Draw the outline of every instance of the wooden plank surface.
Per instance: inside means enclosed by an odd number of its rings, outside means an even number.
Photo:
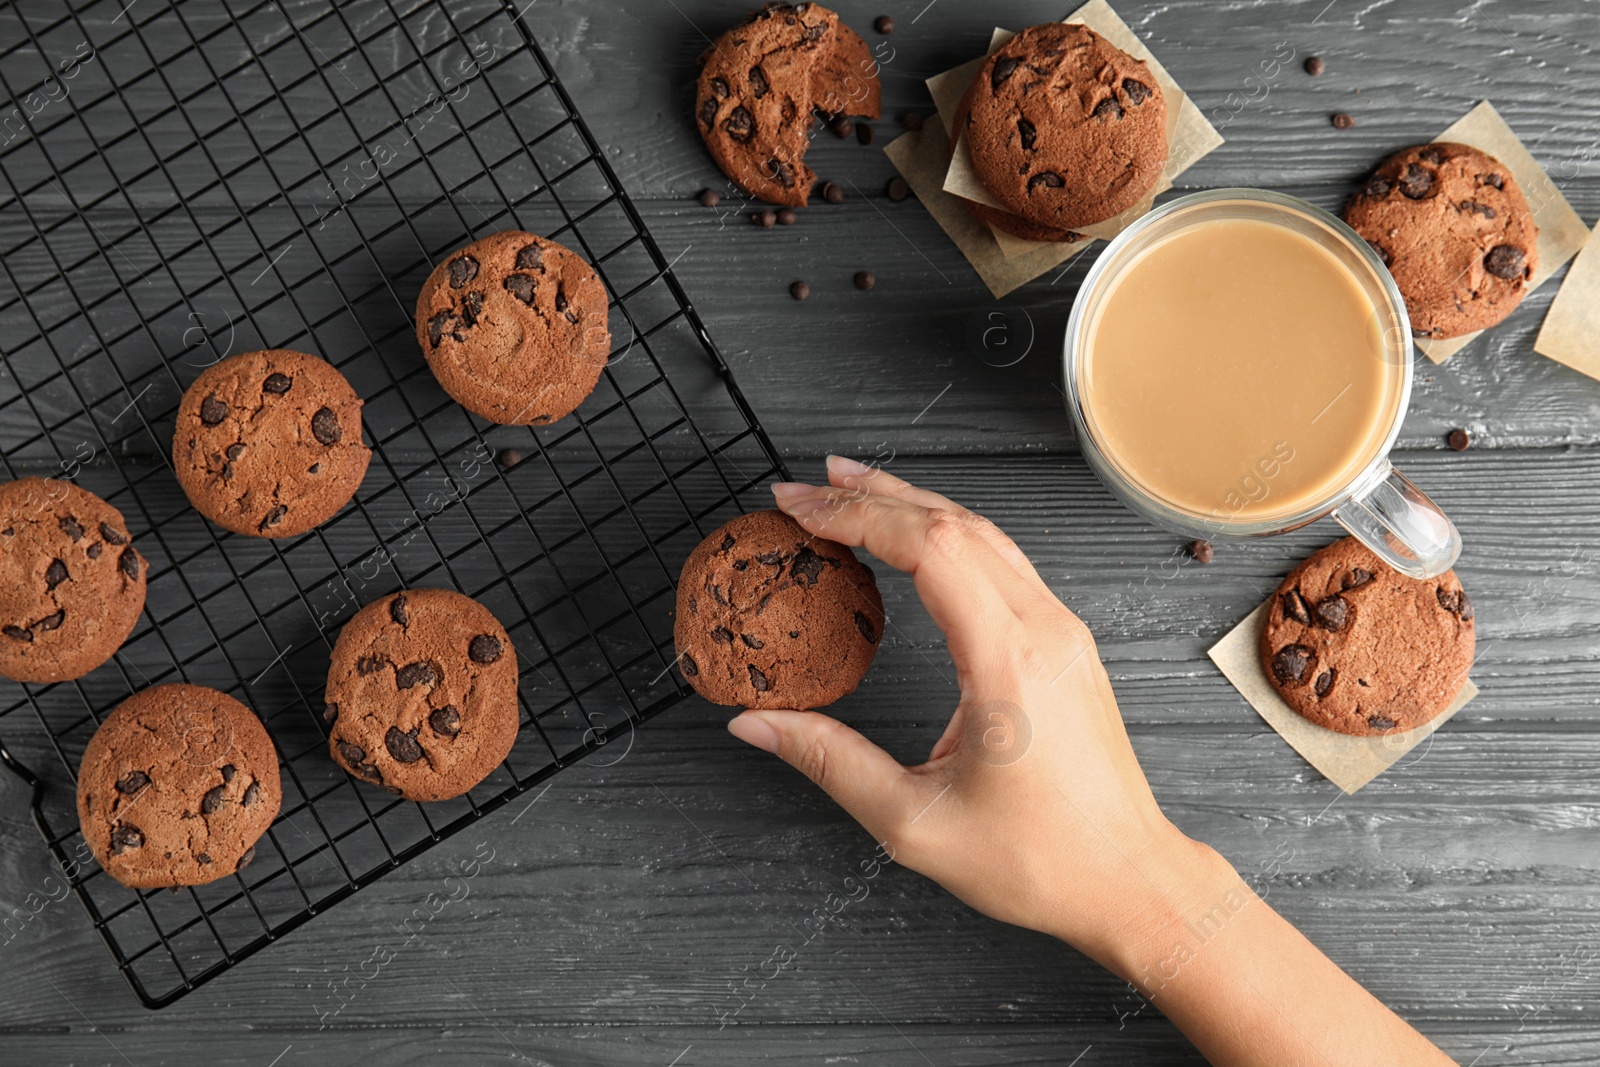
[[[1468,544],[1459,570],[1480,609],[1479,697],[1432,742],[1357,796],[1342,798],[1265,727],[1205,659],[1204,648],[1258,603],[1293,562],[1337,532],[1326,523],[1268,542],[1226,547],[1204,568],[1118,506],[1078,458],[1057,397],[1059,336],[1089,256],[1011,297],[1033,320],[1035,345],[1016,366],[988,367],[964,336],[995,304],[916,202],[889,204],[879,193],[891,171],[879,150],[819,136],[810,162],[861,192],[770,233],[692,202],[701,186],[722,184],[687,120],[696,53],[745,8],[727,0],[619,4],[535,4],[526,15],[781,450],[804,477],[828,450],[889,458],[889,468],[976,506],[1014,534],[1055,589],[1093,628],[1156,795],[1183,829],[1218,846],[1246,875],[1287,854],[1280,873],[1257,887],[1341,964],[1465,1064],[1591,1064],[1600,1054],[1593,995],[1600,951],[1600,813],[1593,770],[1600,757],[1600,386],[1530,351],[1554,285],[1442,369],[1422,362],[1398,461],[1454,515]],[[0,937],[0,1059],[22,1063],[528,1062],[569,1064],[816,1063],[1198,1063],[1180,1035],[1105,973],[1059,944],[978,918],[916,875],[894,868],[740,1012],[732,993],[871,847],[862,832],[798,776],[727,737],[724,712],[694,700],[640,731],[619,763],[565,771],[531,807],[512,804],[157,1015],[136,1006],[75,900],[30,909],[51,873],[18,781],[0,774],[0,912],[15,919]],[[1295,3],[1124,2],[1115,6],[1207,113],[1227,114],[1255,64],[1285,43],[1329,62],[1320,80],[1290,67],[1226,123],[1227,144],[1184,176],[1184,189],[1242,183],[1280,188],[1334,209],[1383,153],[1435,135],[1482,97],[1492,99],[1587,221],[1599,214],[1600,14],[1593,4]],[[869,680],[837,710],[902,759],[921,758],[954,698],[943,648],[905,581],[878,568],[894,629]],[[886,114],[929,109],[921,80],[980,52],[993,25],[1016,27],[1066,14],[1030,2],[839,5],[858,30],[886,12],[899,22],[883,65]],[[461,908],[445,913],[342,1006],[334,992],[460,860],[485,843],[496,851]],[[324,0],[276,5],[330,51],[353,83],[371,68],[344,52]],[[414,41],[448,43],[456,25],[435,5],[397,3]],[[54,758],[38,735],[5,718],[0,729],[22,760],[45,769]],[[395,17],[384,0],[342,9],[358,38]],[[0,206],[0,249],[31,232],[18,204]],[[108,34],[122,4],[99,3],[81,15],[88,36]],[[230,264],[263,250],[238,228],[217,239]],[[258,14],[242,23],[260,47],[294,33]],[[1474,450],[1448,454],[1439,439],[1455,425],[1475,431]],[[393,367],[421,366],[400,338],[379,355]],[[58,6],[33,0],[20,8],[32,25],[48,24]],[[307,108],[327,107],[320,78],[294,90]],[[871,294],[851,289],[849,275],[865,267],[879,276]],[[1357,115],[1356,129],[1335,132],[1325,120],[1336,109]],[[463,518],[449,510],[431,520],[447,542]],[[70,261],[90,248],[65,232],[56,251]],[[34,246],[7,264],[22,275],[41,262]],[[795,277],[813,285],[803,306],[785,295]],[[25,430],[0,410],[0,440]]]

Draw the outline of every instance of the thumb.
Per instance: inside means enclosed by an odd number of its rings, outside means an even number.
[[[915,776],[882,749],[851,728],[827,716],[811,711],[749,710],[730,721],[727,729],[736,737],[762,750],[774,753],[818,785],[879,841],[884,841],[903,824],[916,792]]]

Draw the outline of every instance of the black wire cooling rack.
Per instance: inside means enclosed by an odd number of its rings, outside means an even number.
[[[123,974],[146,1006],[162,1007],[688,694],[673,668],[671,606],[678,564],[706,532],[748,505],[783,466],[643,222],[511,0],[380,0],[315,6],[197,0],[71,1],[0,10],[0,229],[0,449],[6,474],[70,478],[119,507],[150,566],[146,614],[115,660],[72,684],[0,688],[0,758],[32,786],[33,817]],[[327,758],[320,696],[334,636],[359,605],[396,588],[452,586],[484,602],[506,625],[520,654],[522,730],[508,761],[467,797],[423,807],[352,780]],[[74,772],[97,722],[132,691],[171,680],[212,686],[235,695],[261,715],[280,752],[284,809],[244,872],[210,885],[175,892],[126,890],[93,864],[76,825]],[[575,416],[545,428],[492,427],[465,414],[435,384],[412,337],[411,307],[431,264],[468,240],[513,226],[544,234],[582,253],[607,283],[614,350],[598,388]],[[354,504],[315,532],[282,542],[239,537],[208,524],[189,508],[166,460],[180,393],[204,367],[230,353],[268,347],[309,349],[338,366],[365,399],[364,425],[375,459]],[[510,468],[494,460],[508,446],[526,455]]]

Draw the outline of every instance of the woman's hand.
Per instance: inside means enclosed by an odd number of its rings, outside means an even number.
[[[962,696],[946,730],[922,765],[905,768],[859,733],[820,713],[792,711],[747,711],[729,724],[736,737],[781,756],[828,792],[903,864],[932,878],[973,907],[995,918],[1057,935],[1111,966],[1148,928],[1149,908],[1170,909],[1172,895],[1198,865],[1216,865],[1214,854],[1179,834],[1158,809],[1130,745],[1092,636],[1082,622],[1055,597],[1017,546],[993,524],[939,495],[857,462],[831,456],[828,488],[783,482],[773,488],[779,507],[816,535],[861,548],[911,576],[927,610],[947,637]]]

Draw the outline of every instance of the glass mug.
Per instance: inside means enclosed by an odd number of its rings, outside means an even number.
[[[1068,405],[1082,452],[1096,474],[1126,506],[1154,524],[1190,537],[1218,540],[1251,538],[1286,532],[1330,515],[1397,570],[1418,578],[1433,577],[1452,567],[1462,548],[1458,532],[1443,511],[1387,460],[1408,406],[1413,377],[1411,329],[1403,300],[1391,276],[1370,246],[1338,218],[1300,199],[1258,189],[1220,189],[1183,196],[1154,209],[1115,237],[1090,270],[1076,297],[1065,336],[1064,369]],[[1381,337],[1382,376],[1389,401],[1388,424],[1371,434],[1372,445],[1353,469],[1285,513],[1259,517],[1240,516],[1219,508],[1204,511],[1165,499],[1119,457],[1095,422],[1094,400],[1085,375],[1091,361],[1098,313],[1130,265],[1162,240],[1215,220],[1251,220],[1290,228],[1332,255],[1369,302]],[[1258,488],[1263,495],[1277,459],[1263,455],[1261,477],[1246,476],[1239,489],[1248,496]]]

